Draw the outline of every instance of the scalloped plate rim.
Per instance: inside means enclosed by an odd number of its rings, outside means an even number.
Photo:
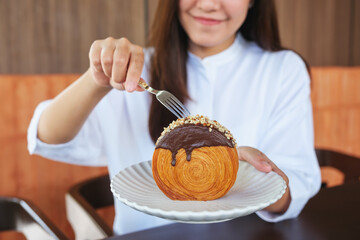
[[[274,203],[282,197],[285,192],[287,187],[285,182],[282,177],[274,172],[270,172],[275,174],[282,179],[281,186],[282,188],[278,195],[270,200],[256,205],[244,207],[236,207],[232,209],[225,210],[221,210],[207,211],[209,210],[195,212],[190,210],[186,211],[170,210],[172,211],[165,210],[158,208],[154,208],[144,205],[139,204],[135,201],[131,201],[121,196],[116,190],[114,186],[114,182],[117,177],[121,174],[125,172],[129,169],[142,164],[148,164],[151,168],[151,160],[147,161],[141,162],[132,165],[122,170],[114,176],[111,180],[110,187],[112,192],[117,199],[121,202],[130,207],[134,209],[145,213],[151,215],[167,219],[184,223],[209,223],[227,221],[239,217],[248,215],[256,211],[258,211]],[[192,218],[205,218],[213,217],[213,220],[190,220],[182,219],[186,217],[187,219]],[[188,202],[199,202],[197,201],[185,201]],[[168,201],[176,201],[170,199]],[[247,161],[243,163],[248,164]],[[156,188],[158,186],[155,184]]]

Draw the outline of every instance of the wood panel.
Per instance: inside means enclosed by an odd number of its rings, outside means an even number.
[[[352,62],[350,53],[353,52],[354,47],[351,43],[351,33],[355,31],[353,21],[353,14],[352,7],[355,0],[327,0],[326,3],[322,0],[301,0],[303,1],[276,0],[278,11],[279,23],[281,38],[285,46],[297,51],[304,56],[312,66],[321,65],[342,65],[347,66],[359,64],[360,62]],[[354,55],[360,55],[359,52]]]
[[[318,67],[312,69],[312,97],[314,114],[315,146],[341,152],[360,157],[360,71],[360,67],[350,67],[346,68],[334,67]]]
[[[147,24],[148,29],[151,29],[151,26],[155,17],[156,10],[159,3],[159,0],[146,0],[147,2],[146,6],[147,18]]]
[[[8,76],[0,75],[0,113],[0,195],[22,197],[32,201],[66,234],[72,239],[75,237],[69,224],[66,219],[64,196],[68,189],[74,184],[89,178],[107,173],[107,168],[101,167],[85,167],[72,165],[51,161],[38,156],[29,156],[27,148],[26,132],[35,107],[41,101],[53,97],[78,77],[78,75],[52,75]]]
[[[351,65],[360,65],[360,1],[356,0],[358,1],[353,0],[353,4],[352,7],[353,11],[352,26],[352,30],[351,35],[352,33],[351,40]]]
[[[7,240],[11,239],[12,240],[26,240],[26,237],[21,233],[14,231],[5,231],[1,232],[0,230],[0,240]]]
[[[144,0],[108,0],[104,1],[94,0],[0,0],[0,73],[15,73],[19,74],[24,73],[30,74],[35,73],[77,73],[84,72],[88,67],[88,53],[92,42],[97,39],[101,39],[111,36],[117,38],[125,36],[131,41],[144,46],[145,38]]]
[[[59,73],[82,73],[88,68],[88,53],[91,43],[95,40],[112,36],[117,38],[125,36],[135,43],[144,46],[147,34],[157,7],[159,0],[64,0],[60,1],[52,0],[0,0],[0,74],[10,74]],[[288,0],[275,0],[278,8],[281,37],[286,46],[296,50],[306,58],[311,65],[342,65],[347,66],[360,65],[360,3],[356,0],[327,0],[325,5],[324,0],[304,0],[300,1]]]

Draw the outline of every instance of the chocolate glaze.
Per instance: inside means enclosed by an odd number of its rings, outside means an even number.
[[[172,153],[172,166],[175,166],[176,162],[176,155],[178,151],[183,147],[187,156],[187,160],[190,161],[192,151],[196,148],[216,146],[223,146],[234,147],[234,143],[230,140],[222,133],[215,128],[214,127],[210,133],[209,127],[201,125],[187,124],[183,125],[175,128],[163,136],[158,143],[155,148],[162,148],[170,150]]]

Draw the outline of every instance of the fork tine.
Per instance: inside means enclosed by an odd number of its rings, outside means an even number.
[[[184,118],[190,115],[189,111],[186,108],[179,100],[174,97],[171,97],[171,99],[174,103],[177,108],[181,111],[182,115]]]
[[[165,106],[168,110],[172,112],[177,118],[182,118],[182,116],[181,116],[170,107],[169,106]]]
[[[166,104],[175,111],[177,112],[180,117],[178,118],[183,118],[183,113],[176,104],[175,101],[174,103],[170,97],[166,99]]]
[[[174,110],[169,104],[168,101],[161,101],[162,104],[170,111],[178,118],[182,118],[180,114],[179,116],[179,113]]]
[[[183,115],[188,116],[190,115],[190,113],[186,108],[183,103],[180,102],[176,97],[172,96],[171,95],[171,99],[175,101],[181,108],[182,110],[185,114]]]
[[[186,116],[186,115],[182,107],[171,97],[170,96],[169,101],[172,105],[180,114],[182,117],[183,118],[187,117]]]

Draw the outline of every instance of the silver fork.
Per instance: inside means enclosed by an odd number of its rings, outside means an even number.
[[[146,82],[141,79],[138,84],[140,87],[149,92],[155,95],[159,102],[163,105],[170,111],[178,118],[184,118],[190,115],[190,113],[186,108],[174,95],[167,91],[163,90],[156,90],[149,86]]]

